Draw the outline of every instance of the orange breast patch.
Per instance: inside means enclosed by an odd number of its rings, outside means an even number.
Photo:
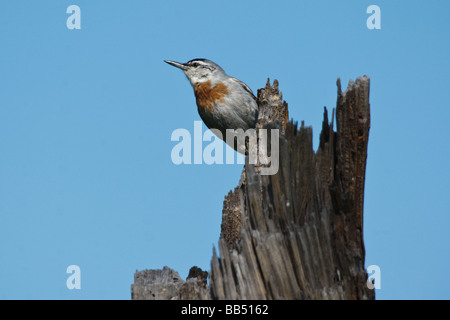
[[[211,88],[211,84],[210,80],[205,82],[197,83],[194,86],[194,90],[196,98],[197,105],[202,108],[208,109],[211,112],[216,104],[225,101],[224,97],[229,93],[228,88],[222,83],[220,83],[215,86]]]

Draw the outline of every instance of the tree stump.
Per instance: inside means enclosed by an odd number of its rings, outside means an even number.
[[[314,153],[312,139],[312,128],[289,121],[287,105],[278,89],[278,81],[272,85],[268,82],[265,88],[258,90],[258,103],[260,112],[257,129],[276,128],[280,129],[279,150],[279,171],[273,175],[260,175],[262,164],[244,166],[239,185],[225,197],[219,246],[220,258],[214,247],[208,286],[196,277],[189,290],[176,290],[169,295],[178,299],[375,299],[374,290],[367,287],[367,274],[364,268],[365,254],[363,235],[363,213],[365,173],[370,122],[369,85],[371,80],[365,76],[350,82],[346,91],[342,92],[339,78],[337,82],[338,92],[337,104],[329,123],[327,111],[325,107],[318,151]],[[142,290],[142,279],[138,282],[135,274],[135,283],[132,287],[132,299],[169,298],[161,295],[150,296],[145,293],[152,284],[158,289],[164,281],[153,278],[145,283],[147,290]],[[335,113],[337,131],[333,130]],[[138,276],[146,278],[143,270]]]

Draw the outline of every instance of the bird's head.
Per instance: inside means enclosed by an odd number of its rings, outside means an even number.
[[[181,63],[172,61],[165,60],[165,62],[171,65],[181,69],[185,74],[193,86],[198,83],[205,82],[209,81],[214,82],[222,80],[226,75],[223,69],[218,65],[212,61],[205,59],[194,59],[185,63]]]

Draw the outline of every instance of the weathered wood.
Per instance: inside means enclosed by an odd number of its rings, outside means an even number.
[[[163,269],[137,271],[134,276],[134,283],[131,287],[132,300],[205,300],[210,299],[210,291],[207,285],[207,273],[196,267],[192,267],[186,280],[187,281],[183,281],[177,272],[165,266]]]
[[[312,128],[287,121],[288,117],[287,105],[278,89],[278,81],[272,85],[268,82],[265,88],[258,90],[258,102],[260,113],[257,129],[279,128],[281,132],[279,143],[279,171],[273,175],[260,175],[262,164],[245,164],[239,185],[226,196],[223,209],[222,230],[219,242],[220,258],[214,248],[209,281],[209,292],[205,295],[206,285],[197,279],[189,295],[173,293],[168,296],[155,294],[155,298],[221,299],[374,299],[374,291],[366,286],[367,275],[364,269],[363,212],[365,170],[370,122],[369,88],[370,82],[369,77],[359,77],[356,82],[350,81],[346,91],[342,92],[339,78],[337,105],[329,122],[328,113],[325,108],[319,147],[314,153],[312,139]],[[140,280],[149,275],[143,274],[138,277],[133,286],[133,298],[142,296],[147,299],[149,284]],[[175,286],[153,279],[153,284],[161,283],[171,288]],[[335,110],[337,131],[333,131]],[[148,288],[143,293],[142,284]]]
[[[366,285],[367,276],[363,266],[365,257],[362,228],[365,170],[370,119],[369,94],[369,77],[357,78],[356,83],[351,81],[346,92],[342,93],[339,79],[336,113],[337,132],[333,132],[333,118],[329,124],[327,110],[325,109],[319,148],[316,154],[312,146],[312,128],[303,125],[299,128],[292,122],[287,123],[285,134],[280,139],[280,171],[274,176],[258,176],[256,166],[246,165],[240,187],[227,197],[236,197],[236,192],[245,204],[242,214],[242,226],[239,239],[231,246],[226,247],[224,239],[219,239],[220,259],[215,254],[212,264],[210,284],[213,298],[220,299],[373,299],[375,294]],[[257,99],[266,99],[264,94],[259,94]],[[259,101],[260,106],[268,103]]]

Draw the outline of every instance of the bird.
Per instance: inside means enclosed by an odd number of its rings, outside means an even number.
[[[198,112],[205,125],[210,129],[216,129],[220,131],[222,139],[240,153],[245,153],[245,148],[240,147],[232,141],[226,141],[226,130],[230,129],[234,130],[241,129],[245,132],[249,129],[255,129],[258,118],[258,107],[255,96],[250,88],[243,82],[226,74],[224,70],[217,64],[210,60],[201,58],[197,58],[184,63],[167,60],[163,61],[182,70],[192,85],[195,95]]]

